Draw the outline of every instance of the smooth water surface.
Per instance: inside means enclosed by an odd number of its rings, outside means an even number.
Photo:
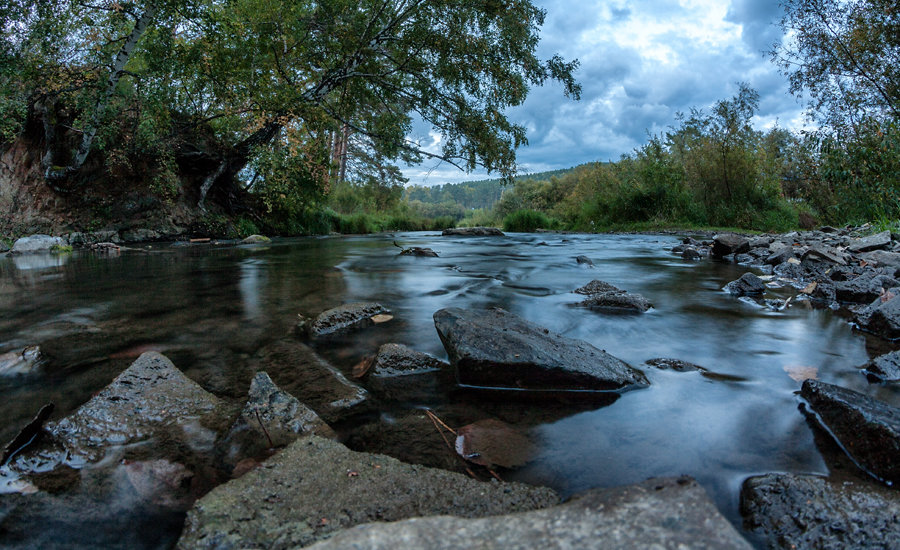
[[[656,476],[687,474],[697,477],[731,521],[740,524],[737,509],[740,484],[748,475],[778,471],[827,474],[829,469],[813,442],[813,433],[798,408],[800,383],[788,375],[799,367],[814,367],[819,379],[854,389],[899,406],[900,393],[888,387],[869,385],[856,367],[868,361],[867,339],[829,310],[817,310],[801,300],[780,311],[731,297],[720,289],[749,268],[710,261],[689,264],[668,251],[679,240],[670,236],[514,234],[504,238],[443,237],[427,233],[286,240],[267,245],[150,246],[110,258],[81,251],[69,256],[28,256],[0,259],[0,353],[38,343],[50,361],[39,374],[0,378],[0,440],[7,441],[49,400],[58,405],[54,418],[62,418],[109,382],[144,350],[159,350],[208,390],[226,399],[244,397],[252,374],[247,366],[256,350],[290,334],[298,313],[310,315],[349,301],[379,301],[392,310],[395,320],[319,347],[318,351],[345,372],[382,343],[395,342],[447,359],[431,317],[441,307],[482,308],[500,306],[568,337],[583,339],[645,371],[651,382],[650,388],[627,392],[609,406],[579,411],[527,427],[539,445],[536,459],[508,477],[551,486],[567,496],[589,488],[625,484]],[[571,292],[595,278],[647,297],[655,307],[643,315],[613,315],[570,307],[582,297]],[[661,356],[695,363],[725,377],[657,370],[642,363]],[[440,258],[399,256],[394,240],[405,246],[432,247]],[[787,299],[794,289],[771,289],[766,297]],[[575,263],[578,254],[593,259],[593,268]]]

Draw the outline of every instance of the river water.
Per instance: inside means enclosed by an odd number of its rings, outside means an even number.
[[[799,300],[779,311],[754,302],[735,299],[720,289],[750,268],[713,261],[688,263],[668,250],[680,241],[674,236],[515,234],[502,238],[442,237],[428,232],[387,235],[281,240],[265,246],[156,244],[111,257],[78,251],[68,256],[28,256],[0,259],[0,353],[38,343],[49,360],[40,373],[0,378],[0,441],[9,441],[46,401],[56,403],[55,420],[69,413],[107,384],[145,349],[160,350],[189,376],[220,397],[239,399],[246,394],[251,373],[246,369],[256,350],[290,334],[298,312],[309,316],[348,301],[379,301],[394,313],[394,321],[325,344],[317,350],[343,372],[383,343],[395,341],[446,360],[431,317],[443,307],[483,308],[499,306],[568,337],[582,339],[645,371],[651,387],[625,393],[608,406],[580,406],[568,412],[531,416],[521,424],[538,444],[533,461],[505,477],[550,486],[567,496],[589,488],[626,484],[655,476],[689,474],[700,481],[726,516],[739,526],[738,499],[741,482],[750,475],[768,472],[830,473],[799,405],[799,383],[790,374],[806,373],[900,406],[900,391],[869,384],[856,368],[876,353],[890,351],[874,340],[854,331],[844,318]],[[580,297],[571,291],[597,278],[648,298],[655,307],[643,315],[612,315],[571,307]],[[643,363],[659,356],[699,364],[718,376],[658,370]],[[394,240],[405,246],[432,247],[440,258],[399,256]],[[790,288],[770,289],[767,298],[785,300],[797,292]],[[578,265],[577,255],[587,255],[595,266]],[[177,519],[169,528],[177,536]]]

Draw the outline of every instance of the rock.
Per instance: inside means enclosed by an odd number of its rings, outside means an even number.
[[[310,435],[295,442],[254,470],[215,489],[196,503],[189,513],[177,549],[218,549],[257,548],[284,549],[305,546],[352,526],[373,521],[391,522],[414,517],[441,514],[472,518],[538,509],[558,503],[559,498],[552,490],[513,483],[482,483],[456,473],[407,464],[383,455],[353,452],[339,443]]]
[[[850,244],[848,248],[849,251],[854,253],[865,252],[887,248],[891,243],[891,235],[890,231],[883,231],[883,232],[858,239],[853,240]]]
[[[266,372],[258,372],[251,382],[248,401],[227,436],[228,457],[233,464],[245,457],[256,456],[268,448],[284,447],[302,435],[311,433],[324,437],[333,438],[337,435],[314,411],[286,392],[276,386]]]
[[[383,344],[379,349],[367,381],[370,389],[384,399],[396,401],[415,402],[428,402],[446,391],[453,383],[450,373],[450,365],[431,356],[398,344]]]
[[[725,233],[714,236],[712,249],[711,253],[713,257],[720,258],[728,255],[745,253],[750,250],[750,240],[743,236],[731,233]]]
[[[121,231],[120,236],[122,241],[126,243],[147,242],[160,240],[162,236],[159,232],[151,229],[132,229]]]
[[[55,407],[53,403],[48,403],[41,408],[33,419],[24,427],[17,434],[4,448],[2,456],[0,459],[0,466],[5,466],[14,456],[23,451],[29,446],[38,442],[42,437],[44,433],[43,429],[44,425],[50,417]]]
[[[687,261],[697,261],[702,259],[703,255],[696,249],[692,247],[688,247],[683,250],[681,258]]]
[[[846,281],[840,281],[835,284],[835,295],[836,299],[842,302],[863,303],[869,303],[878,298],[884,293],[885,289],[893,288],[900,285],[897,281],[888,276],[879,274],[869,271],[862,275]]]
[[[867,330],[886,339],[894,340],[900,338],[900,291],[892,297],[886,300],[879,298],[871,305],[869,314],[860,319],[860,325]]]
[[[324,420],[329,423],[335,423],[352,415],[367,411],[371,405],[368,392],[358,385],[350,381],[337,369],[307,346],[292,339],[285,339],[269,345],[259,351],[258,370],[267,372],[278,384],[280,388],[311,408]]]
[[[270,243],[271,239],[265,236],[257,234],[253,234],[241,240],[242,244],[263,244]]]
[[[141,355],[132,365],[113,380],[110,384],[72,414],[54,425],[48,425],[48,430],[65,446],[74,464],[84,461],[94,462],[102,458],[110,446],[126,445],[168,435],[169,430],[183,434],[184,427],[213,412],[219,405],[218,399],[188,378],[164,356],[156,352],[148,352]]]
[[[801,257],[801,261],[819,261],[843,266],[847,265],[846,260],[834,250],[821,247],[815,247],[807,250]]]
[[[698,365],[676,359],[664,358],[659,358],[646,361],[646,364],[658,368],[662,370],[666,370],[670,369],[679,372],[689,372],[696,371],[707,372],[707,369]]]
[[[297,329],[304,330],[312,337],[321,337],[344,331],[365,327],[373,324],[372,318],[377,315],[387,314],[391,312],[380,304],[372,302],[356,302],[342,305],[328,310],[318,315],[314,321],[310,322],[302,318]]]
[[[738,279],[727,284],[724,288],[724,290],[735,296],[755,296],[762,295],[765,291],[765,284],[759,277],[752,273],[747,272]]]
[[[404,547],[455,550],[468,550],[472,548],[507,548],[511,549],[556,548],[600,549],[669,548],[748,549],[752,548],[719,512],[701,487],[691,478],[649,479],[639,484],[611,489],[596,489],[577,496],[564,504],[547,509],[479,519],[465,519],[448,515],[411,519],[393,523],[370,523],[349,529],[313,546],[316,550],[358,548],[393,550],[401,540]]]
[[[466,228],[449,228],[442,231],[442,236],[506,236],[503,232],[496,228],[490,227],[470,227]]]
[[[40,234],[18,238],[11,248],[11,254],[20,254],[44,252],[48,252],[55,248],[63,246],[66,244],[61,237],[57,237]]]
[[[606,282],[599,280],[593,280],[573,292],[584,295],[592,295],[613,292],[620,293],[624,291]]]
[[[900,482],[900,409],[896,408],[857,392],[815,380],[805,380],[801,390],[801,395],[817,415],[817,419],[836,440],[853,460],[869,473],[881,480],[891,483]]]
[[[621,312],[642,313],[648,310],[653,306],[643,295],[620,292],[607,292],[605,293],[591,295],[588,299],[578,303],[574,306],[589,308],[595,310],[602,310],[614,312]]]
[[[649,384],[645,376],[622,361],[580,340],[570,339],[541,327],[499,308],[479,311],[448,308],[434,313],[435,326],[456,371],[459,382],[465,385],[545,390],[613,390]]]
[[[580,265],[585,265],[590,266],[592,267],[594,265],[591,259],[586,256],[582,255],[580,255],[575,258],[577,263]]]
[[[733,258],[735,263],[744,265],[748,265],[753,263],[755,259],[751,254],[736,254]]]
[[[793,247],[789,246],[784,246],[779,248],[766,257],[764,264],[775,266],[786,262],[790,259],[794,257]]]
[[[872,265],[877,268],[886,268],[894,271],[893,275],[896,277],[900,274],[900,253],[880,250],[859,254],[859,258]]]
[[[21,350],[15,350],[0,354],[0,376],[8,376],[25,375],[30,374],[42,367],[45,362],[39,346],[29,346]]]
[[[421,257],[439,257],[437,253],[430,248],[411,247],[409,248],[405,248],[401,250],[400,255],[405,255]]]
[[[868,376],[882,382],[896,382],[900,381],[900,350],[882,355],[874,359],[862,367]]]
[[[895,548],[900,536],[900,496],[897,492],[869,483],[846,481],[832,481],[818,476],[785,474],[769,474],[748,478],[743,485],[741,495],[741,509],[747,528],[762,534],[770,548],[813,548],[825,550],[842,550],[848,548]]]

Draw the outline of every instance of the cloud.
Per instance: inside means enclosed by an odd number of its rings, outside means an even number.
[[[654,0],[611,2],[607,0],[586,0],[576,3],[565,0],[536,0],[547,12],[539,53],[544,59],[556,53],[582,63],[576,77],[583,86],[582,101],[574,102],[564,98],[560,84],[551,83],[533,90],[524,104],[509,111],[511,119],[529,129],[529,145],[517,151],[521,170],[527,172],[564,168],[598,160],[614,160],[646,142],[647,135],[659,133],[674,123],[677,112],[688,113],[693,106],[707,111],[717,100],[730,98],[737,93],[737,82],[746,82],[760,93],[759,127],[792,126],[800,122],[801,107],[788,92],[787,82],[763,53],[781,34],[776,24],[781,14],[777,0],[733,0],[730,4],[715,0]],[[432,184],[479,179],[484,173],[464,174],[449,166],[432,164],[405,170],[411,184]]]

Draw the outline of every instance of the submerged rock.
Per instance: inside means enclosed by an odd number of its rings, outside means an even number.
[[[750,249],[750,240],[744,236],[732,233],[716,234],[713,239],[713,244],[711,252],[712,256],[718,258],[722,258],[729,255],[747,253]]]
[[[354,414],[368,410],[370,405],[368,392],[358,385],[350,381],[337,369],[307,346],[294,340],[288,339],[273,343],[259,351],[258,370],[267,372],[278,383],[280,388],[311,408],[326,422],[334,423]]]
[[[679,372],[690,372],[694,371],[707,372],[705,368],[696,364],[676,359],[666,358],[659,358],[646,361],[646,364],[657,368],[661,370],[668,370],[670,369]]]
[[[328,310],[318,315],[313,321],[301,317],[297,326],[300,332],[304,332],[313,337],[322,337],[340,332],[364,327],[373,324],[373,317],[390,313],[390,311],[380,304],[373,302],[357,302],[342,305]]]
[[[747,272],[738,279],[727,284],[723,289],[734,296],[758,296],[763,294],[766,288],[764,283],[757,275]]]
[[[868,376],[882,382],[895,382],[900,381],[900,350],[882,355],[874,359],[862,367]]]
[[[613,390],[649,384],[644,374],[616,358],[583,341],[566,338],[499,308],[480,311],[447,308],[434,313],[435,326],[456,371],[459,382],[466,385],[535,390]]]
[[[827,550],[842,550],[848,548],[895,548],[900,538],[900,495],[895,491],[870,483],[828,480],[817,476],[785,474],[768,474],[749,478],[743,484],[741,495],[741,508],[746,527],[763,535],[770,548],[813,548]]]
[[[428,355],[399,344],[388,343],[380,346],[367,381],[371,390],[384,399],[399,401],[428,401],[445,392],[451,385],[450,366],[446,363]]]
[[[186,426],[215,411],[219,404],[218,399],[187,377],[164,356],[156,352],[148,352],[141,355],[135,362],[95,396],[69,416],[54,425],[48,425],[48,429],[65,447],[74,463],[84,461],[93,462],[102,458],[109,447],[130,444],[158,437],[183,435]]]
[[[492,227],[468,227],[464,228],[449,228],[442,231],[442,236],[505,236],[505,234],[499,229]]]
[[[472,548],[509,548],[513,549],[552,548],[606,549],[661,548],[748,549],[752,548],[718,511],[701,487],[690,478],[652,479],[636,485],[610,489],[596,489],[577,496],[564,504],[547,509],[479,519],[467,519],[445,515],[413,519],[392,523],[371,523],[352,528],[314,546],[318,550],[349,548],[359,548],[391,550],[401,544],[410,548],[468,550]]]
[[[653,306],[643,295],[620,292],[607,292],[605,293],[595,294],[583,301],[574,305],[577,307],[582,307],[597,310],[602,310],[614,312],[644,313]]]
[[[22,254],[29,253],[48,252],[55,248],[61,247],[67,243],[60,237],[38,234],[29,236],[23,237],[16,240],[11,249],[11,254]]]
[[[43,365],[45,361],[39,346],[28,346],[21,350],[10,351],[0,355],[0,376],[8,376],[23,375],[32,373]]]
[[[881,480],[891,483],[900,482],[900,409],[896,408],[857,392],[815,380],[807,380],[803,383],[801,394],[816,414],[816,418],[837,441],[852,459],[870,474]]]
[[[464,517],[481,517],[536,509],[557,504],[560,498],[551,490],[514,483],[482,483],[456,473],[407,464],[383,455],[353,452],[339,443],[310,435],[295,442],[255,470],[217,488],[197,502],[188,515],[178,548],[185,549],[217,548],[259,548],[282,549],[301,547],[331,536],[335,532],[355,525],[376,521],[391,522],[413,517],[442,514]]]
[[[592,261],[589,257],[582,255],[580,255],[575,258],[577,264],[582,265],[586,265],[591,267],[594,265]]]

